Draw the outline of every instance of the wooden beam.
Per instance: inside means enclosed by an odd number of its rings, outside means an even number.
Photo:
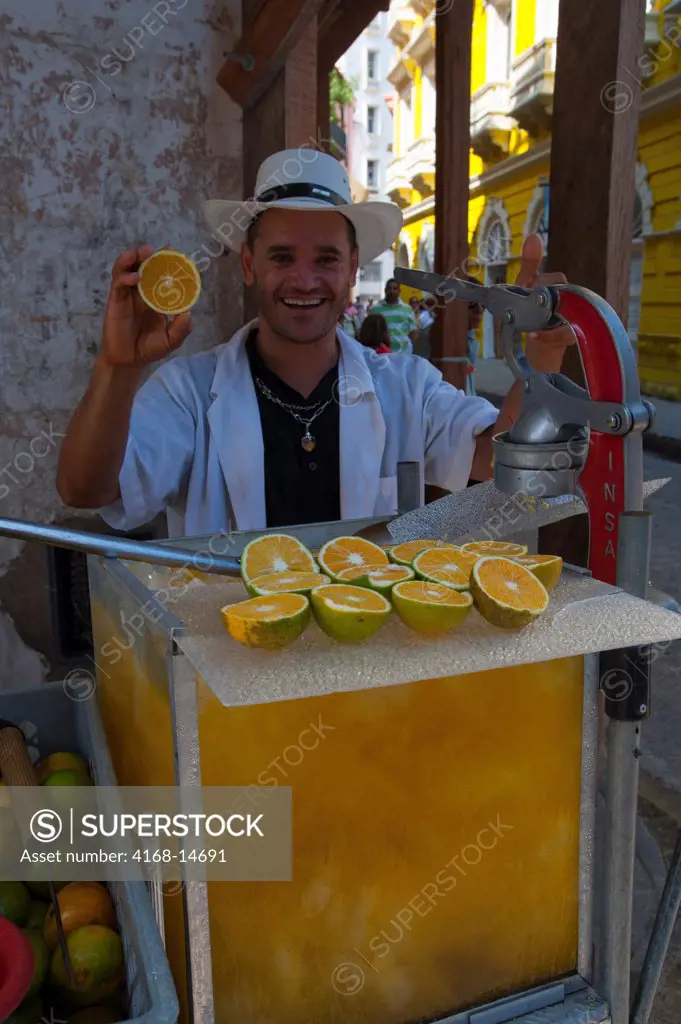
[[[283,67],[288,54],[304,34],[308,35],[309,26],[314,22],[316,27],[316,14],[324,0],[268,0],[258,6],[233,51],[223,65],[217,77],[218,84],[243,108],[252,109],[260,98],[272,84]]]
[[[640,0],[611,0],[604,4],[585,3],[581,0],[561,0],[553,114],[548,261],[552,269],[561,269],[571,282],[590,288],[606,299],[626,323],[629,298],[629,273],[632,239],[640,84],[636,72],[644,46],[645,4]]]
[[[380,11],[388,11],[391,0],[344,0],[346,2],[338,4],[331,15],[325,16],[320,29],[318,52],[320,76],[329,73],[340,58]]]
[[[626,325],[628,311],[630,258],[632,241],[640,82],[639,59],[643,53],[645,4],[640,0],[610,0],[603,4],[586,3],[582,0],[560,0],[557,60],[553,112],[548,266],[564,272],[570,282],[589,288],[606,299]],[[557,552],[573,564],[586,565],[588,546],[588,518],[580,516],[540,531],[540,552]],[[566,355],[563,371],[581,386],[585,381],[577,346]]]
[[[318,147],[324,151],[329,153],[331,128],[330,113],[330,98],[329,77],[328,73],[318,73],[317,78],[317,133]]]
[[[468,225],[471,71],[471,47],[473,23],[474,0],[450,0],[449,7],[443,10],[436,19],[436,141],[435,202],[435,268],[440,273],[462,274],[468,255]],[[465,304],[453,301],[439,312],[431,330],[432,360],[447,380],[464,390],[466,377],[464,364],[443,362],[443,359],[467,356],[468,310]]]
[[[258,168],[266,157],[279,150],[314,145],[317,135],[317,16],[311,18],[298,41],[289,53],[284,67],[267,90],[244,116],[243,131],[243,177],[244,195],[253,196]],[[244,297],[245,312],[248,320],[255,315],[254,299],[247,288]],[[244,1],[244,21],[248,9]]]

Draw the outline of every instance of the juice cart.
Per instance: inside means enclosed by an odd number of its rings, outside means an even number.
[[[428,641],[394,618],[366,644],[337,644],[312,624],[294,645],[278,653],[245,649],[226,634],[219,609],[246,596],[235,576],[248,532],[150,546],[1,523],[2,531],[88,548],[96,666],[97,697],[119,785],[291,786],[293,803],[293,871],[291,881],[193,882],[157,901],[158,917],[179,995],[182,1021],[224,1024],[408,1024],[439,1021],[448,1024],[581,1024],[629,1021],[629,978],[638,731],[650,708],[648,686],[651,646],[681,637],[681,618],[646,599],[649,519],[642,511],[641,432],[650,417],[627,359],[628,338],[613,313],[596,297],[569,287],[537,290],[489,289],[478,299],[504,316],[509,360],[525,379],[529,400],[546,388],[560,389],[566,404],[541,419],[542,402],[529,402],[511,437],[497,439],[497,481],[506,492],[529,486],[529,474],[540,474],[547,495],[581,490],[592,518],[591,571],[566,567],[546,613],[524,631],[497,630],[475,614],[450,636]],[[559,379],[538,379],[521,359],[517,331],[539,329],[561,316],[573,324],[588,369],[589,393],[576,393]],[[342,522],[289,529],[313,550],[332,537],[382,526],[376,522]],[[597,814],[597,787],[605,768],[598,740],[602,698],[609,716],[605,817]],[[619,360],[619,374],[593,370],[587,354],[607,336]],[[177,584],[173,564],[209,571]],[[470,301],[469,284],[453,282],[454,297]],[[600,515],[603,484],[614,523]],[[414,509],[415,524],[427,522],[427,509]],[[567,451],[568,462],[552,460],[558,449]],[[583,444],[572,444],[578,426]]]

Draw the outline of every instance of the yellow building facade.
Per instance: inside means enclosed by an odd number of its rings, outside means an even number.
[[[551,128],[556,56],[559,0],[476,0],[472,45],[469,252],[467,270],[486,283],[514,281],[523,237],[535,230],[548,240]],[[681,400],[681,0],[649,0],[644,50],[636,65],[595,99],[616,113],[634,101],[634,90],[641,90],[628,330],[637,350],[644,393]],[[437,5],[430,0],[392,3],[388,30],[396,49],[389,79],[395,91],[393,159],[388,169],[387,191],[403,210],[405,224],[395,253],[398,265],[432,270],[434,244],[435,68],[435,28]],[[495,356],[494,324],[486,313],[480,339],[482,357]],[[579,199],[575,196],[575,216],[579,217]]]

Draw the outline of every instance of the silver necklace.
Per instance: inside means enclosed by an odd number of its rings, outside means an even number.
[[[255,383],[265,398],[279,406],[286,411],[306,428],[301,440],[301,446],[305,451],[310,452],[316,448],[316,439],[311,433],[309,428],[312,423],[326,408],[333,401],[333,397],[322,403],[318,402],[311,405],[297,405],[285,403],[272,393],[270,389],[256,376]],[[299,411],[307,413],[304,417]]]

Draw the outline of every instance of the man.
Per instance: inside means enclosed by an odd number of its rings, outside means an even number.
[[[419,335],[419,330],[416,318],[410,306],[400,300],[400,287],[396,279],[392,278],[386,282],[384,302],[375,305],[371,312],[380,314],[385,317],[390,335],[392,352],[402,354],[411,354]]]
[[[437,368],[414,356],[380,356],[344,334],[337,324],[362,263],[370,262],[393,243],[401,228],[401,211],[390,203],[353,203],[347,173],[340,163],[324,153],[294,150],[275,154],[261,165],[254,202],[210,201],[204,207],[211,230],[239,253],[244,281],[255,290],[260,313],[225,344],[200,354],[166,360],[140,388],[142,371],[179,348],[192,329],[189,313],[168,319],[143,305],[137,291],[139,263],[152,253],[148,245],[129,250],[116,259],[104,320],[102,343],[86,393],[74,415],[61,448],[57,486],[66,505],[98,509],[112,527],[131,531],[166,510],[171,538],[395,513],[397,506],[397,466],[400,461],[418,461],[423,483],[455,491],[491,475],[493,432],[506,429],[518,412],[521,394],[515,385],[500,412],[481,398],[469,398],[443,380]],[[570,333],[557,330],[530,343],[529,358],[537,370],[558,371]],[[525,243],[520,284],[535,285],[543,249],[536,235]]]

